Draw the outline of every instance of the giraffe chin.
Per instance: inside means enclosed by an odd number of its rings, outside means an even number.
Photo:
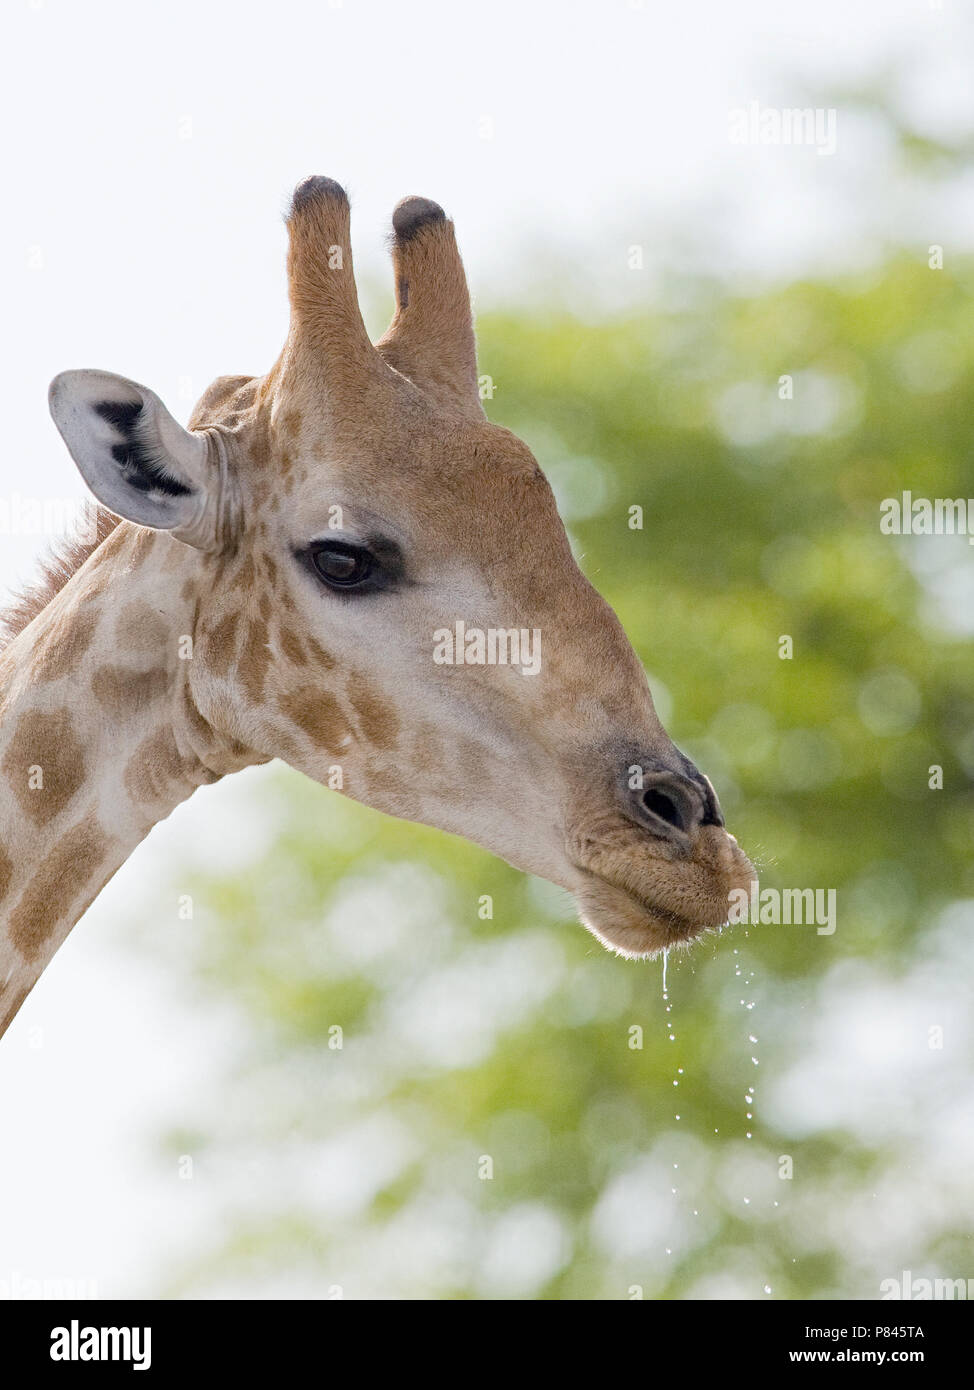
[[[609,949],[626,958],[651,958],[668,949],[688,947],[704,933],[720,929],[727,921],[729,904],[727,895],[712,894],[703,899],[692,917],[660,904],[645,901],[626,890],[604,880],[594,880],[576,892],[580,918],[584,926]]]

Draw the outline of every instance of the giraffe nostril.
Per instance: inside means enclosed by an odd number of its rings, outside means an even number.
[[[643,796],[643,804],[647,810],[656,815],[669,824],[683,830],[683,823],[678,806],[672,798],[658,789],[648,789]]]

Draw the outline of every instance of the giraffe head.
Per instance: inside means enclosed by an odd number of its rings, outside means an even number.
[[[748,887],[754,871],[725,826],[710,781],[671,743],[656,714],[644,671],[612,610],[584,578],[573,558],[549,485],[527,447],[510,432],[487,422],[480,403],[469,295],[451,224],[436,204],[416,197],[401,202],[393,216],[397,312],[386,335],[373,346],[362,323],[352,271],[347,197],[336,183],[316,176],[298,185],[288,218],[290,327],[283,353],[266,377],[220,377],[206,392],[183,430],[152,390],[97,370],[64,373],[51,385],[52,414],[89,487],[111,512],[176,539],[149,552],[153,584],[182,584],[193,601],[193,652],[186,679],[197,722],[215,744],[245,751],[242,762],[278,758],[384,812],[457,833],[574,893],[585,926],[627,956],[652,954],[726,921],[730,890]]]

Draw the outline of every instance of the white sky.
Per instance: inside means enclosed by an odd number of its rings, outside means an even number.
[[[952,0],[816,0],[816,5],[769,0],[672,4],[669,0],[458,4],[453,0],[248,4],[170,0],[164,7],[98,0],[11,0],[5,14],[6,75],[0,96],[8,202],[0,226],[0,284],[5,314],[4,392],[7,438],[0,464],[0,497],[80,498],[81,486],[46,412],[46,384],[62,368],[98,365],[153,385],[180,418],[214,375],[267,368],[285,331],[282,212],[293,183],[311,171],[338,177],[351,191],[358,278],[384,313],[391,294],[385,239],[393,204],[407,192],[435,197],[455,219],[476,298],[491,306],[545,287],[566,308],[606,304],[649,292],[625,271],[626,247],[644,243],[649,261],[693,255],[722,269],[767,275],[864,261],[886,235],[969,244],[974,233],[974,195],[963,183],[934,209],[907,199],[871,220],[869,192],[884,170],[881,132],[839,112],[837,153],[731,146],[727,113],[755,98],[765,105],[831,105],[831,85],[906,65],[896,100],[928,131],[955,129],[970,98],[970,10]],[[13,1274],[94,1278],[104,1294],[137,1288],[177,1229],[191,1239],[199,1215],[177,1216],[173,1182],[162,1181],[149,1143],[178,1096],[195,1088],[221,1046],[220,1024],[185,1014],[169,983],[110,945],[128,910],[141,917],[150,883],[185,850],[247,833],[246,780],[195,798],[132,859],[57,958],[0,1049],[4,1126],[0,1157],[0,1285]],[[0,585],[24,577],[43,537],[3,535]]]

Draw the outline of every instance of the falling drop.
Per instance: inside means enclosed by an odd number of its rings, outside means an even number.
[[[668,954],[668,948],[664,948],[662,952],[662,990],[664,1001],[667,997],[667,976]]]

